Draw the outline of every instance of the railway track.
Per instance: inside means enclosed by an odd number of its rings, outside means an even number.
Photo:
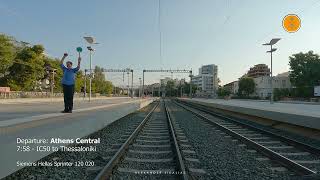
[[[183,101],[175,102],[177,105],[194,114],[204,120],[211,125],[216,127],[240,141],[251,148],[261,153],[268,158],[262,158],[259,160],[271,160],[300,176],[320,178],[316,172],[320,172],[320,149],[294,140],[289,138],[278,135],[266,130],[250,125],[220,114],[214,112],[205,106],[193,103],[191,105]]]
[[[183,132],[178,123],[172,120],[170,116],[170,112],[167,107],[164,100],[160,100],[158,104],[153,108],[133,132],[125,135],[126,139],[120,140],[121,147],[119,148],[105,167],[100,172],[95,179],[167,179],[205,179],[206,172],[200,167],[200,163],[196,156],[195,152],[192,148]]]

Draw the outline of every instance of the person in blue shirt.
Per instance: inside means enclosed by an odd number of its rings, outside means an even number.
[[[72,113],[73,107],[74,86],[75,82],[75,74],[79,71],[80,67],[81,59],[80,54],[78,60],[78,64],[76,68],[72,68],[72,62],[67,60],[66,65],[65,67],[64,62],[65,58],[69,55],[66,53],[64,53],[64,55],[61,60],[60,63],[60,65],[63,71],[62,86],[63,86],[64,100],[65,109],[61,112],[64,113]]]

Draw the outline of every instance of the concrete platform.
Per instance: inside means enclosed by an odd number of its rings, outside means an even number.
[[[277,103],[271,104],[268,102],[257,101],[239,100],[233,100],[211,99],[203,99],[199,98],[187,99],[182,98],[181,100],[191,101],[192,102],[196,102],[204,105],[236,112],[260,117],[270,119],[277,121],[296,125],[310,128],[320,130],[320,105],[316,104],[297,104]]]
[[[50,101],[50,99],[33,99],[28,99],[23,100],[19,99],[12,99],[16,101],[13,101],[5,103],[0,103],[0,126],[5,121],[11,120],[19,118],[23,118],[35,116],[44,115],[55,113],[60,113],[64,108],[63,99],[53,99],[56,101]],[[78,99],[74,100],[74,111],[80,111],[84,109],[107,105],[116,104],[124,102],[128,102],[136,100],[138,98],[119,97],[109,98],[103,97],[105,98],[93,98],[90,103],[88,100]]]
[[[17,138],[27,139],[44,139],[57,138],[72,139],[84,137],[102,128],[124,116],[150,104],[155,99],[134,99],[128,100],[106,104],[101,104],[97,106],[89,106],[76,110],[73,114],[53,113],[42,113],[39,115],[33,115],[0,121],[0,123],[4,124],[4,122],[9,123],[5,126],[0,127],[0,144],[2,145],[0,149],[0,160],[3,164],[0,169],[0,179],[23,167],[17,167],[17,161],[24,162],[33,162],[53,152],[38,152],[34,151],[26,152],[17,152],[17,146],[22,146],[23,144],[17,144]],[[36,148],[36,146],[47,145],[49,144],[31,144],[30,148]],[[33,111],[37,111],[35,107]],[[21,121],[17,123],[17,119]]]

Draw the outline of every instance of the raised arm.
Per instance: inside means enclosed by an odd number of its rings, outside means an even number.
[[[60,64],[63,64],[65,59],[68,55],[69,54],[65,53],[64,54],[61,60],[60,59]]]
[[[79,70],[80,68],[81,61],[81,57],[79,55],[78,60],[78,64],[76,68]]]

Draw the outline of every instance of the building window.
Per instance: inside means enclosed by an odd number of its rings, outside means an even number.
[[[286,80],[282,80],[282,87],[285,87],[286,85]]]

